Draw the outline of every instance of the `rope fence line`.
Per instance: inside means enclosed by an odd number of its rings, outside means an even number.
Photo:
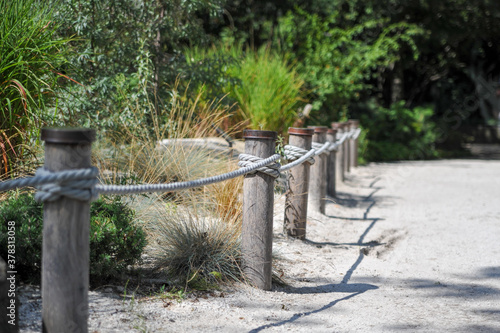
[[[313,148],[308,151],[301,148],[289,145],[285,146],[285,158],[291,162],[283,166],[276,162],[283,156],[276,154],[266,159],[259,158],[248,154],[240,154],[238,165],[240,169],[223,174],[196,180],[164,184],[118,185],[105,185],[97,184],[98,169],[94,167],[86,169],[80,169],[51,172],[44,168],[37,169],[35,176],[5,181],[0,181],[0,192],[18,188],[34,186],[38,189],[34,199],[40,202],[54,201],[63,196],[84,201],[88,200],[92,201],[96,200],[99,194],[108,195],[118,195],[160,192],[171,192],[204,186],[238,177],[243,175],[261,172],[268,174],[275,178],[279,177],[280,172],[284,172],[304,163],[315,164],[314,156],[328,153],[334,150],[348,138],[355,138],[359,137],[360,128],[343,134],[336,142],[312,143]]]
[[[290,144],[284,147],[284,156],[274,153],[277,137],[277,132],[267,131],[245,130],[245,153],[239,154],[238,170],[215,176],[189,181],[164,184],[118,185],[108,185],[98,184],[99,169],[91,166],[91,144],[95,139],[95,131],[87,129],[42,129],[42,139],[45,143],[45,167],[37,170],[35,176],[4,181],[0,181],[0,192],[23,187],[33,186],[37,188],[35,195],[36,201],[51,202],[44,206],[42,264],[42,281],[46,282],[42,294],[42,324],[48,331],[67,332],[69,323],[86,333],[89,314],[84,305],[88,305],[89,244],[90,202],[96,199],[99,194],[114,194],[118,195],[154,192],[169,192],[203,186],[258,172],[271,177],[245,177],[243,187],[243,198],[241,244],[241,258],[242,270],[250,283],[259,289],[270,290],[272,282],[272,253],[275,179],[282,173],[290,171],[287,178],[290,189],[286,192],[285,219],[284,224],[287,228],[288,235],[300,239],[305,239],[307,218],[308,192],[316,193],[316,188],[309,183],[309,169],[323,168],[318,180],[323,183],[331,176],[326,172],[328,168],[339,171],[329,158],[337,154],[337,148],[345,144],[347,139],[357,152],[357,140],[361,131],[353,121],[353,128],[337,137],[333,131],[330,141],[317,141],[315,129],[303,129],[289,129],[290,138],[301,148]],[[278,161],[284,157],[288,164],[282,166]],[[80,312],[73,309],[85,309]],[[326,130],[321,132],[326,136]],[[73,263],[63,265],[59,263]]]

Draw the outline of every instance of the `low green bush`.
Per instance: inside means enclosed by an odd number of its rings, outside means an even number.
[[[94,285],[104,283],[118,276],[125,271],[128,265],[133,265],[139,261],[146,243],[146,237],[142,228],[133,222],[135,214],[126,204],[122,202],[120,196],[110,200],[102,197],[91,204],[90,255],[90,282]],[[7,229],[9,221],[14,221],[16,228],[15,234],[16,242],[16,268],[21,280],[34,283],[39,283],[41,270],[41,260],[43,217],[43,204],[35,202],[32,193],[21,193],[13,191],[9,193],[8,199],[0,203],[0,256],[7,259]]]
[[[372,103],[360,106],[357,111],[362,127],[366,129],[366,146],[363,158],[368,161],[385,161],[426,159],[434,158],[438,156],[435,146],[437,136],[435,123],[431,119],[434,113],[433,109],[429,107],[417,107],[412,109],[405,106],[405,102],[401,101],[394,104],[387,108]]]

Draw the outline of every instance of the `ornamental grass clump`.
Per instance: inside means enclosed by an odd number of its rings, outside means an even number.
[[[240,263],[240,246],[239,229],[236,223],[232,223],[201,214],[195,209],[183,209],[179,208],[174,210],[166,210],[149,230],[151,237],[150,243],[152,255],[156,262],[158,268],[162,269],[171,278],[181,284],[197,289],[203,289],[210,288],[222,282],[236,281],[241,280]]]
[[[211,149],[203,143],[209,137],[217,136],[216,130],[227,117],[226,107],[218,103],[200,103],[200,94],[193,99],[184,94],[180,94],[176,86],[171,89],[170,99],[164,102],[164,106],[157,108],[149,102],[144,106],[147,112],[141,107],[135,106],[132,100],[125,120],[119,128],[107,132],[96,146],[94,157],[94,162],[99,168],[103,177],[102,181],[106,183],[136,183],[146,184],[167,183],[192,180],[215,175],[222,166],[226,164],[228,158],[229,146],[225,141],[218,149]],[[182,192],[180,196],[189,195],[190,192]]]
[[[213,90],[212,95],[217,95],[227,94],[227,99],[235,102],[235,117],[244,122],[248,128],[272,130],[282,134],[291,126],[298,117],[297,113],[303,104],[305,92],[303,79],[296,70],[296,66],[288,61],[287,57],[271,51],[264,47],[257,51],[249,49],[243,51],[240,47],[223,45],[215,45],[210,49],[201,49],[193,48],[186,51],[186,58],[190,69],[186,75],[196,82],[204,82]]]
[[[63,68],[68,69],[67,65],[70,52],[67,46],[72,39],[65,39],[57,37],[58,24],[54,22],[51,7],[47,2],[32,0],[0,0],[0,178],[11,176],[18,176],[23,174],[21,166],[27,161],[32,162],[32,148],[38,139],[40,129],[55,111],[49,108],[56,104],[58,91],[64,79],[70,79],[65,75],[60,73]]]

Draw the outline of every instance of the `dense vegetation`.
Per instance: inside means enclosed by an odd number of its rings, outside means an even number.
[[[251,126],[284,132],[305,102],[314,104],[310,122],[328,124],[331,120],[361,118],[363,126],[369,130],[367,140],[384,140],[371,131],[377,120],[360,113],[367,107],[392,109],[402,102],[408,111],[422,106],[434,112],[426,121],[435,121],[439,142],[445,141],[451,129],[456,130],[462,124],[478,122],[494,124],[497,118],[495,87],[500,71],[496,57],[499,52],[500,4],[486,0],[392,1],[318,0],[269,2],[252,0],[179,1],[173,0],[108,0],[2,1],[2,23],[0,85],[2,174],[8,172],[14,160],[26,153],[26,148],[36,139],[37,129],[42,124],[99,126],[100,131],[115,129],[117,123],[130,121],[130,106],[153,106],[156,111],[170,108],[166,101],[176,90],[188,90],[187,98],[195,98],[203,89],[202,105],[221,100],[229,106],[227,128],[242,121]],[[278,101],[271,101],[261,94],[274,85]],[[281,87],[288,76],[291,83]],[[407,153],[399,158],[411,158]]]
[[[358,118],[363,126],[361,161],[437,158],[451,141],[458,147],[468,138],[461,133],[465,126],[473,124],[497,125],[499,111],[500,2],[493,0],[302,0],[298,1],[226,0],[0,0],[0,179],[30,174],[41,162],[39,130],[42,126],[83,126],[97,129],[98,137],[92,162],[100,168],[103,182],[138,183],[167,182],[197,178],[213,171],[206,168],[209,163],[216,172],[227,165],[227,159],[209,154],[202,150],[173,145],[157,146],[159,140],[168,138],[203,137],[223,130],[237,137],[244,127],[277,131],[282,135],[296,121],[307,102],[313,105],[305,125],[328,125],[333,121]],[[230,186],[165,195],[157,199],[172,221],[151,217],[148,231],[162,235],[162,239],[156,239],[156,259],[180,275],[185,283],[201,284],[238,279],[238,182]],[[93,276],[117,275],[138,258],[145,244],[143,230],[129,223],[135,216],[128,204],[117,200],[93,203]],[[26,262],[28,274],[37,274],[40,242],[40,207],[28,195],[0,198],[0,221],[17,220],[26,243],[18,248],[30,262]],[[209,215],[221,224],[180,213],[176,206],[203,207],[200,216]],[[209,233],[213,252],[201,247],[206,257],[195,258],[186,248],[198,250]],[[229,235],[233,241],[228,249],[218,240]],[[169,224],[179,220],[173,238]]]
[[[137,221],[133,222],[135,213],[118,198],[111,200],[101,199],[91,204],[90,237],[90,283],[95,284],[102,284],[111,279],[116,279],[126,270],[128,265],[133,265],[140,261],[142,252],[146,244],[145,234]],[[7,230],[8,222],[15,222],[16,232],[16,239],[23,240],[16,242],[16,268],[21,279],[26,282],[40,282],[42,250],[43,205],[35,201],[31,193],[10,192],[7,200],[0,202],[0,254],[1,258],[7,258]]]

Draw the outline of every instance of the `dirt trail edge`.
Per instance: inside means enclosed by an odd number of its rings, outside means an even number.
[[[281,276],[288,286],[274,286],[272,291],[266,292],[241,285],[203,297],[191,297],[179,303],[149,298],[122,298],[114,287],[90,294],[90,332],[405,332],[500,332],[500,161],[458,160],[374,164],[356,169],[338,190],[338,197],[327,204],[326,215],[311,215],[308,221],[307,241],[288,240],[282,233],[284,197],[276,197],[274,228],[275,273]],[[39,331],[39,300],[32,290],[24,293],[21,326],[24,332]]]

